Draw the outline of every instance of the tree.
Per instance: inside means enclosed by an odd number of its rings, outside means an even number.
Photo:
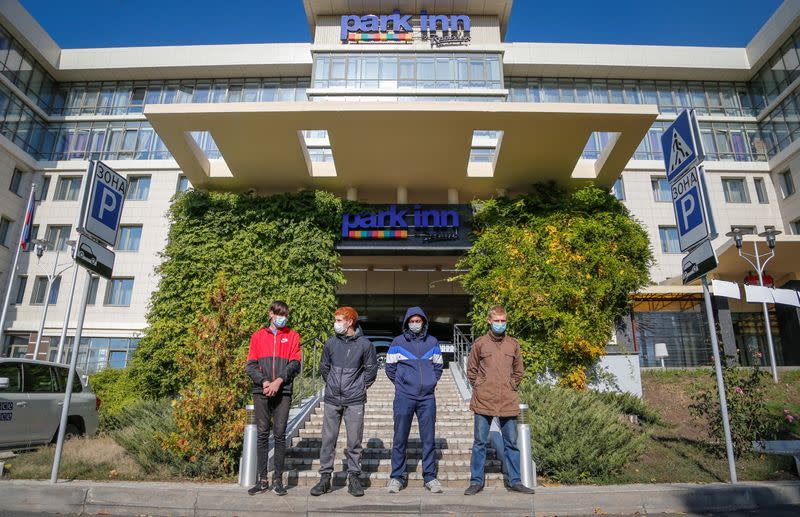
[[[198,314],[197,323],[190,329],[188,346],[178,360],[179,365],[191,380],[173,404],[173,418],[179,431],[162,438],[166,447],[193,463],[201,459],[206,474],[231,475],[241,449],[241,442],[246,416],[245,405],[249,402],[251,382],[244,371],[250,331],[243,323],[245,311],[240,304],[241,296],[230,293],[224,273],[220,274],[207,300],[207,309]]]
[[[550,372],[559,375],[561,384],[583,389],[587,384],[587,370],[604,352],[616,319],[626,314],[631,304],[631,293],[648,284],[652,254],[646,231],[631,218],[626,208],[605,190],[592,186],[569,192],[552,184],[534,186],[531,192],[516,199],[500,198],[478,203],[474,222],[476,237],[474,245],[457,267],[468,271],[458,277],[473,300],[473,309],[470,315],[477,332],[486,331],[486,316],[491,305],[502,304],[508,310],[509,332],[520,340],[527,372],[531,374]]]

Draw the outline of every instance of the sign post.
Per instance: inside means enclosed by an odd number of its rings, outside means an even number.
[[[711,241],[717,235],[707,192],[702,164],[704,157],[698,124],[694,110],[684,110],[665,131],[661,138],[667,176],[670,185],[678,232],[681,251],[687,253],[682,262],[682,282],[686,284],[701,277],[706,312],[713,354],[730,477],[732,485],[738,483],[730,429],[728,410],[712,303],[708,287],[707,273],[717,268],[718,260]]]
[[[54,459],[51,472],[50,483],[57,482],[74,380],[76,374],[77,360],[82,333],[91,281],[91,270],[106,278],[111,278],[115,254],[105,246],[115,246],[124,201],[128,186],[128,180],[100,161],[90,161],[83,185],[82,205],[79,213],[77,228],[80,237],[73,248],[73,257],[77,266],[81,264],[86,270],[83,289],[76,325],[69,370],[63,403]]]

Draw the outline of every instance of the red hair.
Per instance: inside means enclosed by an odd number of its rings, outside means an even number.
[[[341,316],[346,319],[353,321],[351,326],[355,327],[358,318],[358,314],[356,310],[349,306],[345,306],[337,309],[334,316]]]

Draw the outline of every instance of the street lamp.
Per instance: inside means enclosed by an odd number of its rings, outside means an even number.
[[[739,256],[746,260],[758,273],[759,285],[763,287],[763,273],[767,264],[775,255],[776,236],[783,232],[773,229],[767,230],[758,234],[759,237],[765,237],[770,252],[761,254],[759,253],[757,240],[753,240],[754,250],[753,254],[744,252],[742,248],[743,244],[743,239],[741,229],[737,228],[726,234],[727,237],[732,237],[737,248]],[[778,377],[775,354],[768,309],[766,302],[762,302],[762,307],[764,316],[771,368],[773,379],[776,383],[779,381]],[[762,262],[762,258],[766,259]]]
[[[34,249],[37,257],[37,267],[39,271],[44,272],[47,278],[47,283],[46,292],[42,314],[35,344],[33,359],[38,359],[39,351],[46,318],[48,310],[52,287],[54,280],[70,267],[72,267],[72,262],[59,271],[58,257],[60,252],[60,246],[56,248],[56,254],[52,271],[50,274],[42,270],[39,266],[39,262],[43,255],[46,247],[51,244],[48,240],[36,239],[32,241],[36,245]],[[75,241],[65,241],[67,245],[74,246]]]

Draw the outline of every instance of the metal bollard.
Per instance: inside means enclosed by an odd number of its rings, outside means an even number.
[[[243,448],[239,466],[239,485],[243,487],[249,487],[255,485],[257,481],[257,439],[258,433],[255,421],[255,416],[254,405],[246,405],[247,421],[244,429]]]
[[[531,434],[530,425],[526,423],[527,415],[529,408],[528,404],[519,404],[520,413],[518,423],[517,444],[520,454],[520,475],[522,484],[529,488],[535,488],[537,485],[537,478],[535,464],[532,458],[531,443]]]

